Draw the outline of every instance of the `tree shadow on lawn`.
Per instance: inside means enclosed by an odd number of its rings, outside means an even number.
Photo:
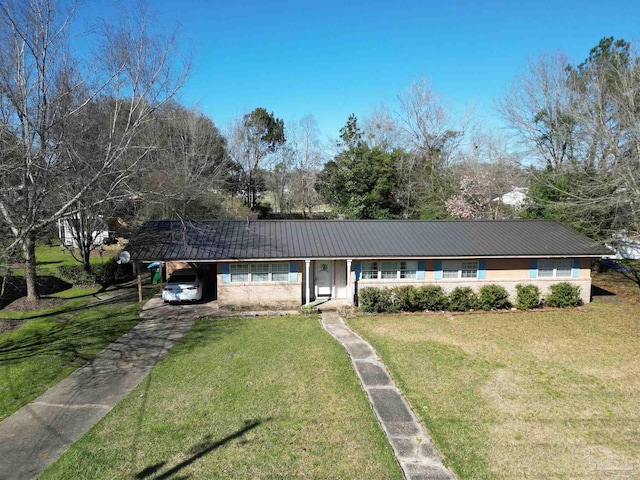
[[[27,296],[25,278],[21,276],[11,276],[7,281],[4,294],[0,299],[0,309],[19,298]],[[37,290],[40,295],[49,295],[71,289],[73,285],[58,278],[53,276],[38,276],[36,279],[36,286]],[[4,280],[4,277],[0,277],[0,286]]]
[[[110,305],[122,302],[134,300],[138,298],[137,292],[129,291],[114,296],[110,298],[103,300],[98,299],[96,302],[92,302],[74,307],[64,308],[64,304],[61,308],[56,308],[49,311],[34,312],[34,315],[24,316],[18,319],[22,321],[37,319],[40,319],[58,315],[62,315],[86,310],[86,309],[98,306],[106,305]],[[74,299],[89,297],[96,297],[99,292],[94,293],[89,293],[67,298],[61,300],[66,301]]]
[[[249,431],[257,427],[263,423],[272,419],[268,418],[264,420],[251,420],[245,421],[245,426],[241,429],[217,441],[212,441],[211,435],[207,435],[201,443],[197,444],[190,449],[191,456],[165,472],[154,477],[153,480],[164,480],[170,478],[176,479],[181,478],[189,478],[187,477],[174,477],[173,475],[196,461],[202,457],[229,442],[242,436]],[[161,462],[149,466],[135,475],[135,479],[142,479],[153,476],[165,466],[167,462]]]
[[[131,325],[131,316],[123,311],[107,315],[99,320],[95,319],[76,323],[66,322],[55,324],[50,327],[15,336],[9,339],[0,340],[0,365],[17,363],[24,359],[42,355],[58,355],[63,357],[68,364],[78,360],[87,361],[95,355],[86,356],[83,352],[94,350],[115,340],[128,330]],[[123,317],[114,321],[114,317]],[[84,307],[77,310],[87,309]]]

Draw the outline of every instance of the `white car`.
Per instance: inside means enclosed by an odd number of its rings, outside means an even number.
[[[179,269],[172,272],[163,289],[162,294],[163,301],[166,303],[170,302],[193,301],[201,300],[203,295],[203,279],[197,269]]]

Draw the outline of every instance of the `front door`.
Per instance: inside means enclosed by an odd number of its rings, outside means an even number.
[[[328,260],[317,260],[315,263],[315,274],[316,296],[319,297],[327,297],[332,295],[332,283],[333,275],[332,262]]]

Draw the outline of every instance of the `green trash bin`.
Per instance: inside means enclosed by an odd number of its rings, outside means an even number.
[[[162,271],[161,268],[155,268],[153,269],[152,270],[152,284],[155,285],[161,282]]]

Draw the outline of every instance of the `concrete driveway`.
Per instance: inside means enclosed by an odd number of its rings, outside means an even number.
[[[0,423],[0,480],[11,480],[33,479],[41,473],[116,405],[125,395],[143,380],[150,371],[190,329],[197,318],[207,315],[208,304],[194,305],[163,305],[161,298],[153,298],[144,306],[139,323],[127,333],[107,347],[93,360]]]

